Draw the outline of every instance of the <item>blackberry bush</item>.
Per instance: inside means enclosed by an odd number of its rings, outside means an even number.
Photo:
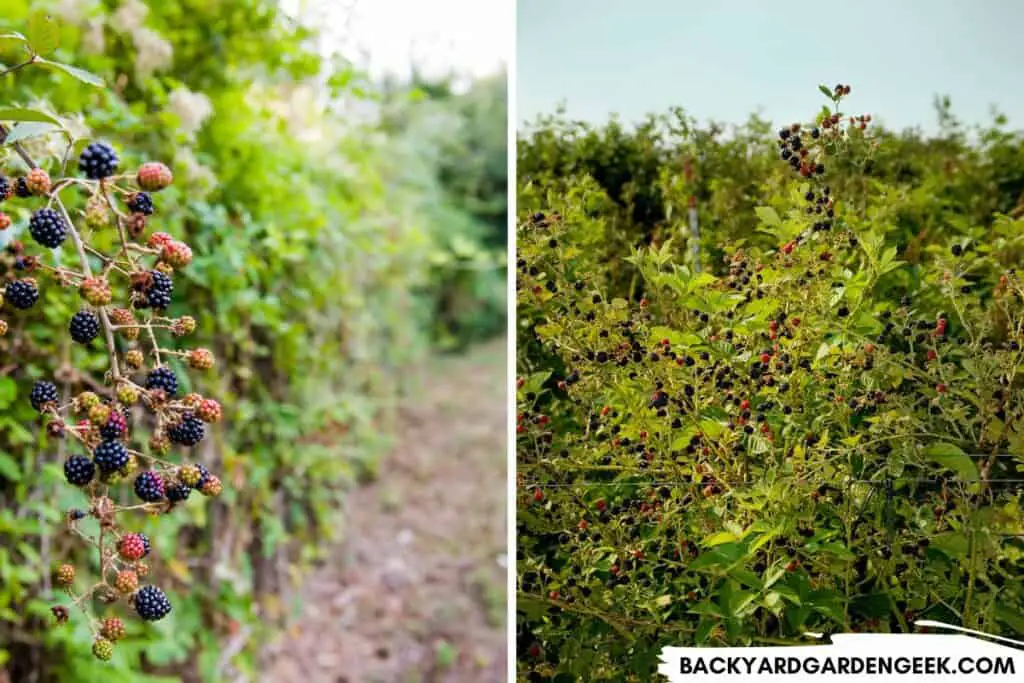
[[[870,117],[841,114],[848,86],[841,86],[814,120],[785,127],[774,136],[767,196],[754,212],[758,235],[717,242],[718,260],[686,263],[667,238],[608,259],[604,250],[615,209],[591,177],[574,179],[562,193],[525,181],[523,190],[551,206],[520,204],[517,292],[518,636],[520,665],[535,679],[621,680],[623,670],[647,681],[663,645],[748,645],[801,642],[809,632],[912,632],[918,619],[932,619],[1013,638],[1021,634],[1024,446],[1024,296],[1019,239],[1024,220],[997,215],[990,229],[937,234],[926,248],[893,239],[895,217],[888,204],[899,193],[863,170],[892,140],[869,132]],[[636,281],[619,289],[614,270],[624,262],[635,268]]]
[[[63,369],[55,378],[36,381],[28,399],[41,416],[49,436],[70,442],[63,466],[66,483],[81,490],[88,503],[65,514],[68,531],[96,549],[98,570],[80,593],[75,591],[75,576],[92,572],[92,568],[63,563],[54,576],[86,618],[93,638],[92,652],[102,661],[110,660],[126,629],[118,616],[91,616],[89,606],[129,603],[144,621],[157,621],[172,611],[164,590],[150,584],[139,588],[139,578],[150,571],[142,560],[152,553],[148,537],[131,529],[131,514],[169,514],[195,490],[206,497],[220,494],[223,485],[203,464],[180,462],[171,455],[171,444],[196,445],[205,435],[205,422],[219,421],[222,412],[217,401],[194,393],[180,400],[177,376],[167,362],[203,370],[213,368],[214,358],[206,349],[174,349],[168,342],[194,332],[195,320],[189,316],[169,317],[163,312],[171,305],[173,273],[190,265],[191,247],[162,232],[147,240],[148,219],[157,213],[153,195],[172,184],[172,172],[160,162],[146,162],[135,171],[119,173],[123,160],[108,142],[90,142],[78,159],[78,175],[64,175],[65,167],[41,169],[21,143],[13,141],[11,146],[30,171],[13,181],[0,174],[0,198],[31,213],[25,231],[42,250],[36,254],[20,240],[9,241],[6,252],[18,277],[5,276],[0,301],[12,315],[34,306],[40,298],[39,287],[62,287],[78,293],[87,305],[65,322],[71,338],[93,357],[83,369]],[[61,624],[79,612],[58,604],[51,610]],[[88,535],[79,526],[90,517],[98,522],[98,534]],[[135,424],[151,432],[146,446],[138,445]],[[102,353],[106,367],[97,377],[89,375]],[[0,226],[8,228],[13,222],[4,214]],[[0,125],[0,143],[10,131]],[[36,62],[32,60],[2,73],[8,73]],[[133,494],[142,502],[123,503]]]

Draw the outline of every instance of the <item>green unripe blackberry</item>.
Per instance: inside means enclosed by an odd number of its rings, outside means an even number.
[[[31,308],[39,298],[39,292],[36,286],[30,282],[23,280],[16,280],[8,284],[5,293],[5,299],[17,308],[23,310]]]
[[[97,180],[113,175],[117,168],[119,161],[118,155],[109,144],[102,142],[95,142],[88,145],[82,153],[79,160],[79,166],[88,178]]]
[[[113,655],[113,643],[109,640],[105,638],[97,638],[93,644],[92,651],[95,657],[101,661],[109,661]]]
[[[53,249],[60,246],[67,237],[67,224],[63,217],[57,210],[50,208],[42,208],[32,214],[29,223],[29,232],[33,239],[42,246]]]
[[[128,462],[129,456],[125,445],[119,441],[111,440],[107,440],[100,443],[93,451],[93,457],[94,463],[103,474],[111,474],[123,468]]]
[[[65,479],[71,484],[77,486],[84,486],[91,482],[95,474],[95,466],[92,461],[85,457],[77,454],[71,456],[65,461],[64,468]]]
[[[160,589],[152,585],[148,585],[143,587],[135,594],[134,601],[135,610],[141,618],[147,621],[155,621],[163,618],[172,611],[171,605],[164,592]]]
[[[88,344],[94,340],[98,335],[100,330],[100,322],[98,317],[93,313],[89,311],[80,311],[75,313],[70,322],[69,329],[72,339],[76,342],[82,344]]]
[[[30,395],[30,400],[31,404],[35,410],[41,411],[42,407],[48,403],[56,403],[58,400],[58,392],[57,388],[53,383],[43,380],[39,380],[34,385]]]

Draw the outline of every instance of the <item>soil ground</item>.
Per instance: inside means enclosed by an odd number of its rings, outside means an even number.
[[[314,573],[302,589],[303,615],[275,650],[282,653],[261,680],[293,683],[486,683],[506,680],[505,604],[506,600],[506,347],[504,339],[474,349],[464,356],[440,359],[429,368],[423,391],[401,411],[399,445],[380,463],[378,480],[351,492],[345,523],[345,542],[337,548],[334,560]]]

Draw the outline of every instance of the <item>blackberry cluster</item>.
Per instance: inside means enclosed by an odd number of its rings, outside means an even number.
[[[178,483],[170,485],[166,490],[166,496],[169,501],[174,502],[181,502],[187,500],[192,490],[191,488],[186,485]]]
[[[29,223],[29,232],[33,239],[43,247],[52,248],[58,248],[65,240],[68,232],[66,222],[61,214],[57,210],[50,208],[42,208],[32,214]]]
[[[184,414],[180,423],[169,428],[167,432],[169,437],[173,442],[187,446],[193,446],[199,443],[205,435],[205,426],[203,422],[196,417],[193,413],[189,412]]]
[[[72,339],[76,342],[82,344],[89,344],[98,336],[100,328],[100,322],[97,316],[93,313],[89,311],[80,311],[75,313],[70,322],[69,329]]]
[[[170,603],[164,592],[160,589],[151,585],[141,587],[134,597],[135,610],[141,618],[147,621],[156,621],[163,618],[171,612],[172,608]]]
[[[117,168],[119,161],[118,155],[111,146],[103,142],[95,142],[88,145],[82,153],[79,160],[79,166],[88,178],[98,180],[113,175]]]
[[[81,455],[72,455],[65,461],[64,468],[65,477],[68,483],[77,486],[84,486],[91,482],[94,476],[96,467],[93,462],[86,457]]]
[[[35,410],[40,411],[45,404],[50,403],[56,403],[58,400],[58,392],[57,388],[53,383],[43,380],[39,380],[34,385],[30,395],[30,400],[31,404]]]
[[[169,368],[161,366],[151,371],[146,379],[145,388],[150,390],[161,389],[170,397],[176,396],[178,389],[178,381],[173,371]]]
[[[139,308],[153,307],[153,309],[160,310],[166,309],[171,303],[171,295],[173,291],[173,281],[169,276],[157,270],[149,271],[150,278],[148,286],[143,291],[145,297],[145,301],[137,303]]]
[[[154,213],[154,206],[151,195],[146,192],[137,192],[131,196],[127,202],[127,207],[133,212],[149,216]]]
[[[16,280],[8,284],[5,294],[5,298],[15,307],[23,310],[31,308],[39,298],[39,292],[36,286],[30,282],[23,280]]]
[[[165,490],[164,483],[160,476],[154,472],[150,471],[144,471],[138,475],[134,483],[134,490],[137,496],[145,502],[159,502],[164,498]]]
[[[129,459],[129,455],[125,446],[120,441],[110,440],[105,440],[96,447],[93,452],[93,460],[95,464],[103,474],[110,474],[118,471],[127,465]]]

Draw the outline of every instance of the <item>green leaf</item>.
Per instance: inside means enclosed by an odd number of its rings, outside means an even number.
[[[60,31],[57,23],[50,14],[45,11],[36,11],[29,19],[26,33],[32,51],[40,55],[51,54],[60,44]]]
[[[775,227],[781,225],[781,220],[777,212],[772,207],[760,206],[755,208],[755,212],[759,219],[766,224]]]
[[[16,460],[11,456],[5,453],[0,452],[0,477],[10,481],[20,481],[22,477],[21,469]]]
[[[818,87],[820,92],[831,100],[835,98],[832,90],[825,85],[821,83]]]
[[[947,443],[940,443],[931,445],[924,449],[923,455],[945,468],[955,471],[965,480],[975,481],[980,477],[975,463],[956,445]]]
[[[0,121],[37,122],[41,122],[50,123],[56,125],[61,125],[60,120],[45,112],[37,110],[25,108],[0,108]]]
[[[0,40],[12,40],[16,41],[27,42],[26,37],[20,33],[13,31],[9,31],[0,33]]]
[[[23,140],[44,135],[56,131],[62,130],[60,126],[51,123],[37,122],[24,122],[12,128],[4,141],[9,144]]]
[[[12,378],[4,376],[5,377],[0,377],[0,409],[7,408],[12,402],[16,396],[17,392],[17,387],[16,383]]]
[[[82,82],[97,87],[103,87],[105,84],[101,78],[85,70],[62,63],[45,60],[39,60],[41,65],[61,70]]]

